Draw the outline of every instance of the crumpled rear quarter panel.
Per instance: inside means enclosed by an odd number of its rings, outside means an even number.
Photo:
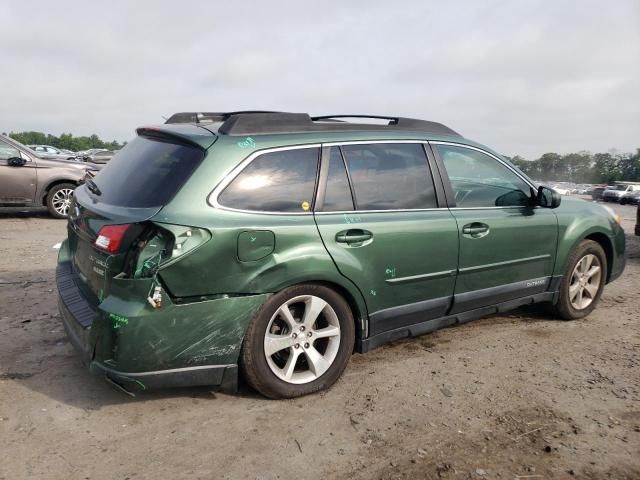
[[[178,305],[172,303],[164,290],[161,309],[155,309],[146,301],[154,279],[113,279],[109,296],[100,304],[98,315],[91,328],[91,342],[95,347],[94,360],[116,370],[124,372],[143,372],[204,365],[228,365],[237,363],[242,341],[249,322],[261,304],[268,298],[268,294],[232,297]]]

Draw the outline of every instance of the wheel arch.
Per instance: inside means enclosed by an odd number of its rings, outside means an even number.
[[[51,181],[44,186],[41,192],[40,197],[40,203],[42,206],[46,206],[46,200],[49,193],[51,189],[58,185],[67,183],[75,185],[76,187],[80,185],[79,181],[68,178],[58,178]]]
[[[574,237],[570,240],[565,237],[565,241],[560,240],[560,245],[565,245],[558,249],[558,257],[556,264],[555,275],[564,275],[571,253],[577,248],[579,244],[585,240],[590,240],[596,242],[603,248],[607,262],[607,270],[605,279],[607,284],[611,276],[615,252],[613,243],[609,235],[598,229],[590,229],[590,230]]]
[[[611,276],[613,261],[614,254],[612,241],[610,239],[607,235],[601,232],[595,232],[586,236],[583,240],[589,240],[594,241],[600,245],[603,249],[605,253],[607,262],[606,283],[608,283]]]
[[[365,305],[362,301],[359,304],[358,300],[350,290],[339,284],[332,281],[322,280],[306,282],[304,283],[312,283],[324,286],[335,291],[343,297],[348,304],[352,313],[356,330],[356,338],[355,336],[356,346],[362,338],[366,338],[368,329],[368,316]]]

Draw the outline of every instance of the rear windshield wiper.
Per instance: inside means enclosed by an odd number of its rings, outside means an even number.
[[[102,195],[101,191],[97,185],[92,179],[87,176],[85,179],[85,185],[86,183],[88,189],[93,193],[98,196]]]

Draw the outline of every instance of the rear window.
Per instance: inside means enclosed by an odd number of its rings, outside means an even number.
[[[303,213],[311,209],[314,195],[319,156],[319,148],[300,148],[266,153],[255,158],[224,190],[218,198],[219,203],[224,206],[236,209],[254,211]]]
[[[138,136],[117,153],[96,176],[94,180],[102,193],[98,196],[100,201],[111,205],[136,208],[163,206],[176,194],[204,158],[204,151],[194,146],[173,143],[162,139]]]

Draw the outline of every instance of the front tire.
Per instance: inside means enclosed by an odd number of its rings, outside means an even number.
[[[51,188],[46,197],[46,204],[49,212],[54,218],[64,219],[68,217],[71,202],[76,185],[71,183],[62,183]]]
[[[265,396],[273,399],[297,397],[328,388],[339,378],[347,365],[353,349],[355,338],[355,326],[351,309],[343,297],[329,287],[313,284],[301,284],[286,289],[274,295],[260,307],[248,329],[243,344],[241,355],[241,368],[249,385]]]
[[[560,287],[558,302],[555,306],[555,312],[561,319],[570,320],[582,318],[590,314],[596,306],[600,298],[606,281],[607,269],[607,260],[604,250],[596,241],[584,240],[575,248],[570,257]]]

